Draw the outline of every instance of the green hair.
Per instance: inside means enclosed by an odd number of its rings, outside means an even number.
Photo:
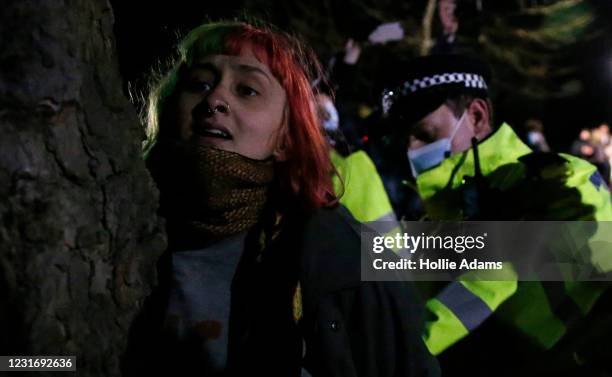
[[[244,25],[240,22],[218,22],[200,25],[188,33],[178,45],[177,50],[178,54],[172,64],[172,68],[164,75],[159,78],[154,86],[150,89],[146,106],[145,123],[146,138],[143,147],[145,157],[154,145],[160,132],[160,124],[166,104],[175,92],[182,70],[189,68],[198,57],[221,53],[225,50],[224,42],[227,36],[232,32]]]

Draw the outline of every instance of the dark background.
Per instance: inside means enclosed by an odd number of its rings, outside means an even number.
[[[612,2],[604,0],[577,1],[481,0],[481,11],[476,0],[459,0],[456,14],[460,22],[458,39],[472,51],[479,53],[489,61],[494,72],[493,94],[497,124],[505,120],[521,133],[524,121],[531,117],[542,118],[549,143],[554,150],[565,152],[582,127],[593,127],[612,119],[612,39],[608,22],[612,17]],[[388,56],[416,56],[421,39],[421,22],[427,1],[345,1],[323,0],[279,1],[237,0],[191,2],[187,1],[131,2],[111,0],[115,15],[115,31],[125,91],[136,100],[145,93],[151,72],[161,67],[171,58],[174,44],[192,28],[208,20],[254,17],[269,21],[286,30],[299,34],[314,47],[323,62],[342,49],[347,38],[362,40],[381,22],[401,21],[406,33],[406,41],[384,46],[365,46],[360,61],[360,78],[351,89],[355,102],[377,106],[380,83],[374,79],[396,73],[388,69]],[[440,27],[436,13],[434,19],[433,38],[440,35]]]

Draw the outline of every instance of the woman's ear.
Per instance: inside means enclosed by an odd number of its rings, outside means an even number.
[[[488,104],[486,100],[480,98],[476,98],[469,104],[468,111],[469,115],[473,120],[473,132],[475,137],[479,140],[484,139],[487,135],[491,133],[492,129],[490,123],[490,117]]]
[[[277,133],[275,142],[276,146],[272,153],[273,158],[277,161],[287,161],[287,148],[289,133],[289,111],[287,106],[285,106],[282,119],[281,125]]]

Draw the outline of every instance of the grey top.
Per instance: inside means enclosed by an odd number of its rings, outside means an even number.
[[[167,313],[167,321],[179,341],[188,341],[198,347],[204,363],[209,364],[204,367],[211,372],[221,374],[225,368],[227,359],[228,334],[230,307],[230,296],[232,280],[244,248],[246,231],[199,250],[174,252],[172,256],[172,265],[173,285],[170,295]]]

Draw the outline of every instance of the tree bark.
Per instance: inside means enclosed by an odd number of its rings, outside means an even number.
[[[140,148],[143,132],[133,108],[122,92],[115,50],[112,9],[106,0],[11,0],[3,2],[0,23],[0,205],[0,355],[77,355],[77,376],[118,376],[120,358],[125,349],[129,327],[156,280],[155,264],[166,244],[161,222],[157,216],[158,194],[141,158]],[[37,377],[53,373],[30,372]]]

